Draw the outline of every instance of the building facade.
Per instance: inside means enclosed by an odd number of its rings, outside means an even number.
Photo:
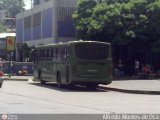
[[[3,22],[6,16],[6,10],[0,10],[0,21]]]
[[[35,6],[41,4],[45,2],[49,1],[51,0],[33,0],[33,5]]]
[[[7,37],[14,37],[17,35],[14,33],[0,33],[0,58],[7,60],[8,60],[8,57],[12,54],[10,53],[15,51],[13,49],[12,51],[7,49]],[[11,40],[11,42],[12,42],[12,41]]]
[[[77,0],[50,0],[35,6],[31,9],[27,11],[25,11],[21,13],[16,16],[16,42],[19,43],[28,43],[26,44],[30,47],[39,45],[44,44],[54,43],[63,42],[74,40],[75,40],[75,32],[76,34],[75,28],[73,24],[72,15],[75,10],[76,10],[77,6]]]

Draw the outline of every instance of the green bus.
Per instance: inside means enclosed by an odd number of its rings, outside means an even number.
[[[73,41],[64,43],[52,44],[43,45],[35,47],[34,54],[34,78],[35,80],[39,80],[43,84],[47,82],[56,82],[59,88],[63,85],[67,85],[70,86],[78,84],[79,85],[84,85],[91,88],[95,88],[100,84],[110,84],[112,81],[112,64],[111,51],[111,47],[110,43],[101,42],[95,41],[83,41],[79,40],[81,41]]]

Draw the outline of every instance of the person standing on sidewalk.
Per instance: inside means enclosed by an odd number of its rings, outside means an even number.
[[[140,68],[140,64],[138,60],[135,60],[135,75],[139,75],[138,74]]]
[[[3,62],[1,57],[0,60],[0,70],[3,70]]]
[[[3,82],[3,78],[4,74],[3,71],[0,70],[0,89],[2,86]]]
[[[118,67],[119,75],[119,79],[123,79],[122,78],[124,74],[124,65],[122,64],[122,60],[119,60],[118,63]]]

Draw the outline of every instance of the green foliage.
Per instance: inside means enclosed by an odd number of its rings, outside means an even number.
[[[6,10],[6,17],[10,17],[8,18],[12,17],[11,18],[16,16],[16,14],[24,10],[23,6],[24,8],[24,1],[22,0],[0,0],[0,10]],[[0,23],[0,33],[3,32],[7,32],[7,28],[2,24],[4,23]]]
[[[160,53],[160,27],[159,29],[160,23],[160,0],[101,0],[97,1],[91,0],[79,0],[79,5],[78,10],[74,13],[73,17],[75,21],[75,25],[77,30],[77,34],[79,38],[93,40],[103,41],[107,42],[111,42],[113,50],[117,50],[121,46],[129,46],[129,54],[135,50],[140,52],[141,51],[148,54],[155,52],[156,53]]]
[[[3,10],[3,9],[7,10],[7,17],[15,17],[17,13],[18,13],[24,10],[23,6],[24,8],[24,1],[22,0],[0,0],[0,9]]]
[[[73,15],[74,20],[75,19],[76,28],[78,32],[78,37],[82,37],[82,39],[88,38],[89,38],[88,27],[90,26],[88,26],[90,23],[92,19],[91,17],[93,10],[96,5],[96,1],[92,0],[80,0],[78,4],[79,7],[78,8],[77,13],[76,11]],[[84,38],[83,37],[84,35]]]
[[[3,25],[4,24],[0,22],[0,33],[6,32],[7,30],[7,28]]]

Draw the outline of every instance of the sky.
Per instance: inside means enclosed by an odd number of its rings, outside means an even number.
[[[33,0],[24,0],[25,6],[25,8],[26,10],[31,8],[31,1]]]

